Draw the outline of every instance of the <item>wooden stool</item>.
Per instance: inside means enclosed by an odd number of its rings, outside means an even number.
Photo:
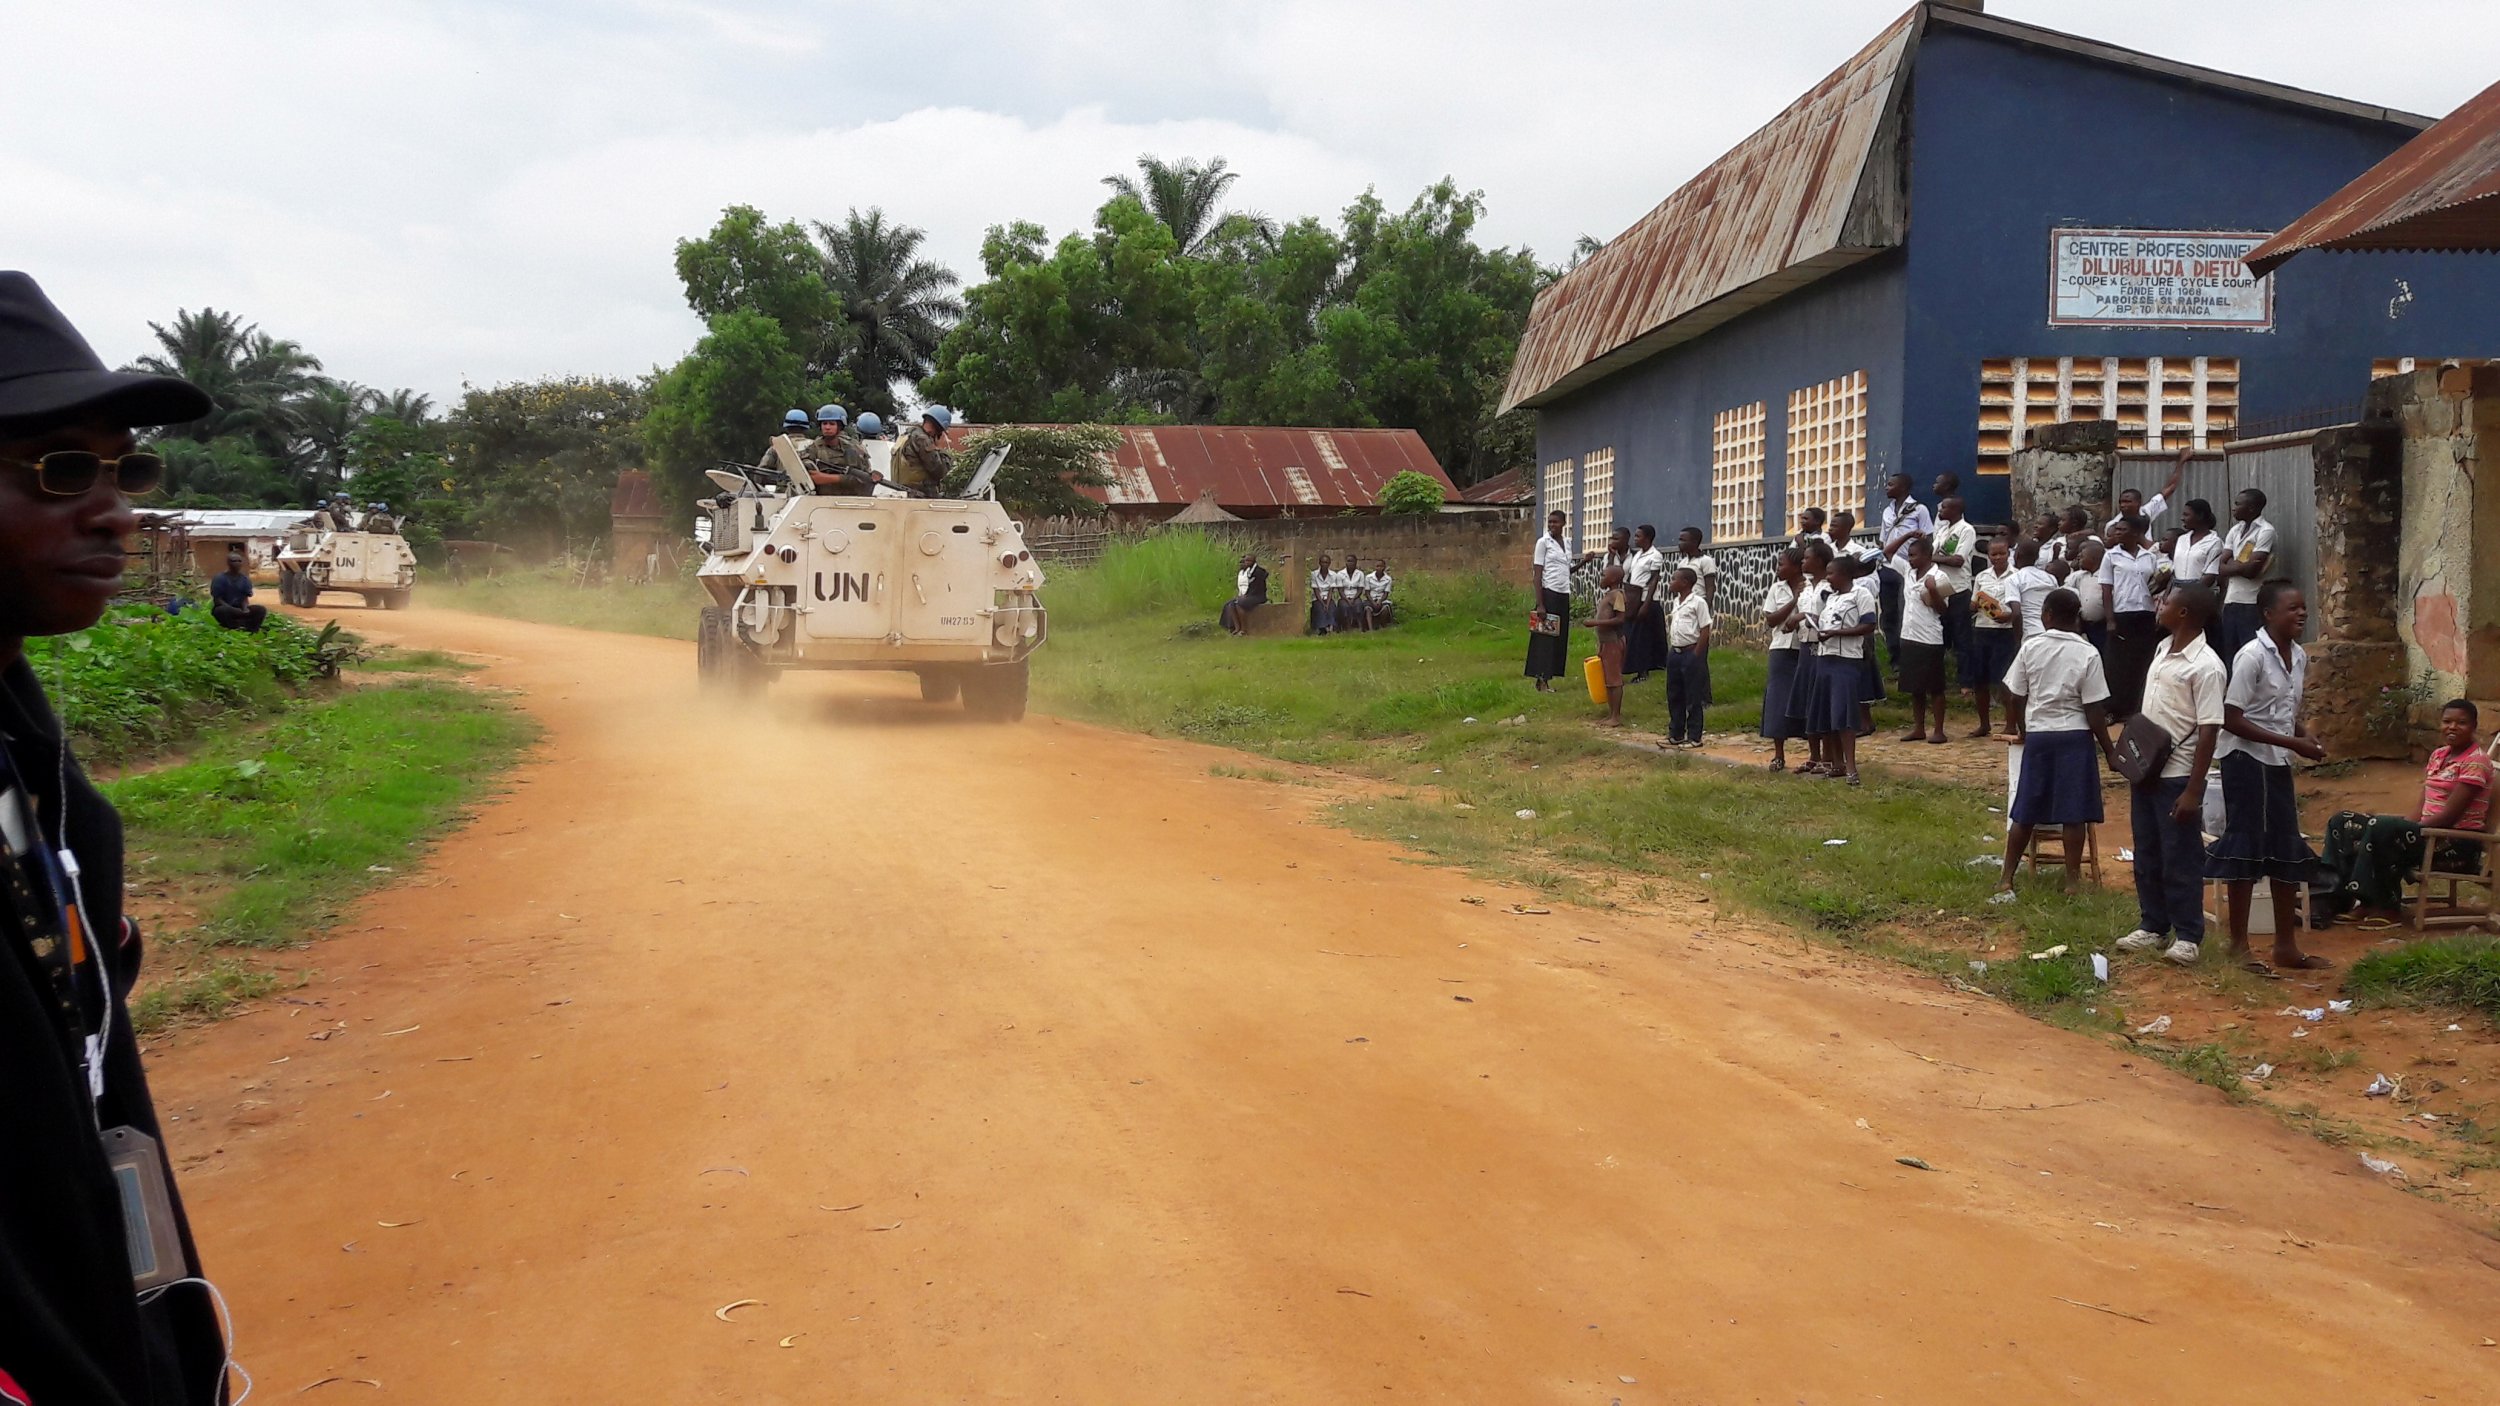
[[[2041,825],[2034,830],[2028,851],[2031,870],[2036,874],[2048,867],[2063,868],[2066,860],[2065,834],[2063,826]],[[2100,882],[2102,877],[2097,845],[2097,826],[2086,825],[2080,870],[2094,883]]]

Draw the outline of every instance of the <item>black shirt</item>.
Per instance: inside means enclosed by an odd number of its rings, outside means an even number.
[[[225,1401],[222,1336],[204,1289],[176,1284],[145,1308],[136,1301],[119,1200],[102,1148],[98,1127],[129,1126],[160,1137],[125,1004],[142,958],[136,928],[122,921],[123,834],[119,818],[66,751],[58,726],[31,668],[21,659],[0,670],[0,738],[52,844],[65,843],[80,861],[86,905],[111,980],[113,1013],[101,1106],[91,1106],[78,1052],[87,1031],[68,1029],[73,1018],[91,1027],[102,1001],[88,967],[77,1017],[63,1010],[53,975],[25,934],[26,907],[43,908],[42,888],[0,883],[0,1067],[0,1366],[42,1406],[208,1406]],[[196,1276],[197,1260],[186,1220],[181,1226],[185,1257]],[[40,927],[57,927],[50,914],[37,913]]]

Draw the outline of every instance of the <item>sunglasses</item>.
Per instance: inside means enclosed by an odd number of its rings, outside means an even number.
[[[157,490],[163,483],[165,467],[162,457],[150,452],[134,452],[111,460],[89,451],[55,451],[32,460],[0,460],[36,470],[38,489],[54,496],[77,497],[88,493],[109,470],[117,489],[126,496],[138,497]]]

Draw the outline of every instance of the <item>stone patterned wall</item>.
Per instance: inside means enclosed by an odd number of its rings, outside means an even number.
[[[2060,511],[2073,504],[2107,504],[2113,499],[2112,484],[2117,462],[2118,426],[2113,422],[2093,420],[2041,426],[2031,431],[2028,443],[2011,456],[2011,494],[2015,522],[2028,524],[2042,511]]]
[[[2382,421],[2321,433],[2312,446],[2318,535],[2316,583],[2310,602],[2314,637],[2307,695],[2309,722],[2334,757],[2406,757],[2414,744],[2407,714],[2406,646],[2399,636],[2399,539],[2404,480],[2397,470],[2402,448],[2394,427]]]

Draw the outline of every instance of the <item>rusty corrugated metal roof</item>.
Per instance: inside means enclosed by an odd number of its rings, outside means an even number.
[[[1626,362],[1689,338],[1827,272],[1900,241],[1897,191],[1863,190],[1872,165],[1879,183],[1899,184],[1889,156],[1877,160],[1877,133],[1899,101],[1899,81],[1924,7],[1905,15],[1846,64],[1538,296],[1505,390],[1502,410],[1540,403]],[[1721,315],[1705,319],[1693,315],[1713,307]]]
[[[1111,506],[1189,505],[1210,492],[1215,503],[1228,511],[1319,509],[1377,506],[1382,487],[1399,472],[1412,470],[1437,480],[1453,498],[1457,490],[1419,435],[1411,429],[1165,425],[1112,427],[1123,437],[1108,466],[1114,482],[1110,487],[1079,490]],[[946,436],[952,449],[984,427],[958,425]]]
[[[1808,93],[1539,295],[1504,392],[1502,410],[1540,405],[1635,361],[1695,337],[1824,276],[1900,243],[1906,234],[1904,81],[1928,25],[1938,24],[2259,100],[2417,129],[2431,124],[2415,115],[2191,65],[1949,4],[1918,4]]]
[[[2341,189],[2246,257],[2247,266],[2262,277],[2302,250],[2500,250],[2500,85],[2496,83]]]
[[[1534,503],[1536,496],[1536,485],[1531,479],[1527,468],[1520,467],[1494,475],[1462,490],[1457,496],[1461,501],[1488,504],[1507,504]]]

